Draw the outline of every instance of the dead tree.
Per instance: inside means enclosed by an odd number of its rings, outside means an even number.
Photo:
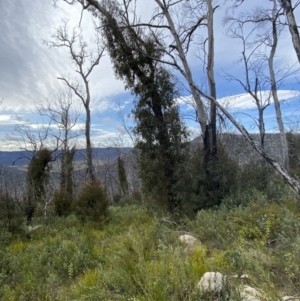
[[[259,7],[254,9],[250,12],[244,12],[236,18],[227,16],[225,19],[225,24],[230,24],[229,29],[229,36],[233,38],[237,38],[241,40],[243,45],[242,58],[245,68],[246,78],[244,82],[240,79],[227,74],[228,77],[237,81],[244,87],[245,91],[251,95],[257,105],[259,117],[258,118],[261,142],[261,146],[263,149],[264,139],[264,129],[263,112],[266,107],[270,104],[271,96],[273,97],[277,122],[281,139],[281,152],[282,164],[285,169],[288,169],[288,148],[282,115],[277,90],[278,84],[289,75],[290,71],[289,69],[280,80],[277,80],[274,65],[274,60],[278,42],[278,38],[283,28],[279,21],[283,11],[277,8],[277,0],[272,0],[273,6],[271,10]],[[263,100],[256,94],[262,90],[269,95]],[[243,28],[248,26],[248,32]],[[245,53],[248,49],[250,54]],[[266,75],[264,70],[268,70]]]
[[[79,80],[75,79],[71,80],[66,76],[62,77],[58,77],[58,79],[63,81],[74,93],[81,101],[84,107],[86,115],[85,127],[86,149],[86,161],[87,165],[86,176],[86,181],[95,181],[95,175],[93,163],[93,159],[91,137],[91,114],[90,109],[91,95],[90,90],[89,77],[93,70],[99,63],[104,51],[104,47],[101,42],[100,38],[98,34],[96,36],[94,49],[89,49],[87,43],[84,42],[81,31],[76,31],[74,28],[70,35],[67,26],[67,21],[64,21],[62,26],[58,28],[53,36],[53,41],[44,41],[51,47],[64,47],[68,50],[73,63],[76,67],[76,71],[81,79],[81,85]]]
[[[61,147],[60,160],[61,164],[60,179],[60,185],[61,189],[71,194],[73,193],[72,172],[73,156],[74,158],[76,146],[73,141],[80,135],[75,129],[77,121],[80,116],[80,111],[73,99],[72,91],[69,90],[65,92],[57,92],[52,96],[47,99],[46,104],[43,104],[37,107],[39,114],[46,117],[53,122],[57,129],[57,139],[60,143]]]

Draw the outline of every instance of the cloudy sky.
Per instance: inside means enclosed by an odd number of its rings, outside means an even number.
[[[70,6],[60,0],[55,8],[51,0],[14,0],[10,1],[0,1],[0,99],[4,100],[0,106],[0,150],[7,150],[16,149],[21,146],[15,142],[17,135],[15,130],[16,126],[22,127],[26,123],[29,130],[34,134],[37,128],[41,127],[43,120],[36,112],[36,108],[54,96],[57,91],[63,91],[64,85],[56,78],[60,76],[67,76],[71,77],[75,75],[75,69],[66,49],[49,48],[44,41],[50,41],[57,28],[62,24],[62,19],[67,19],[69,28],[78,27],[81,11],[78,5]],[[106,146],[116,137],[125,133],[118,119],[118,112],[121,107],[125,118],[132,111],[134,97],[124,90],[124,84],[115,78],[108,55],[105,54],[91,76],[90,80],[92,99],[91,107],[92,115],[92,138],[94,146]],[[229,73],[240,79],[244,75],[243,66],[235,64],[242,50],[238,40],[226,37],[222,22],[228,1],[219,1],[220,7],[215,13],[216,67],[216,80],[219,99],[225,104],[230,103],[232,112],[249,130],[256,131],[254,118],[256,114],[254,103],[237,82],[226,79],[225,73]],[[283,111],[285,117],[297,116],[298,101],[300,88],[299,84],[300,74],[294,67],[294,73],[281,82],[279,96],[283,103]],[[276,67],[278,71],[297,62],[288,31],[284,31],[281,36],[276,59]],[[185,90],[180,101],[181,113],[194,136],[199,134],[198,126],[193,121],[195,114],[192,107],[187,104],[189,92]],[[203,83],[203,68],[196,51],[191,51],[189,58],[194,74],[199,84]],[[85,12],[81,26],[87,43],[92,38],[93,24],[90,14]],[[138,10],[143,14],[143,18],[150,18],[155,5],[153,0],[138,0]],[[267,131],[276,131],[276,122],[272,105],[266,109]],[[251,9],[263,1],[253,0],[246,2],[243,10]],[[84,113],[78,120],[76,128],[80,130],[84,124]],[[78,137],[78,146],[83,141],[83,137]],[[297,17],[300,12],[295,11]],[[78,102],[74,97],[73,102]],[[76,103],[79,108],[81,103]]]

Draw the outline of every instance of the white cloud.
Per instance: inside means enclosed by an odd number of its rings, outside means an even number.
[[[229,109],[244,109],[242,110],[256,108],[256,105],[251,95],[247,93],[243,93],[245,94],[241,94],[222,98],[218,99],[219,103],[228,105]],[[300,91],[290,90],[278,90],[277,93],[278,93],[278,97],[280,101],[283,101],[291,99],[300,95]],[[269,96],[269,91],[262,91],[261,96],[260,94],[262,102],[266,101]],[[273,97],[271,97],[269,102],[273,103]]]
[[[219,98],[218,101],[219,103],[229,109],[235,110],[240,109],[244,110],[247,109],[252,109],[257,107],[251,95],[247,93],[242,93],[244,94],[240,94]],[[277,90],[279,101],[286,101],[300,96],[300,91],[292,90]],[[182,106],[183,105],[188,105],[187,110],[194,110],[195,105],[192,95],[188,96],[182,97],[176,99],[177,104]],[[270,91],[263,91],[260,93],[260,97],[263,102],[267,100],[270,95]],[[273,103],[273,97],[270,97],[270,103]]]

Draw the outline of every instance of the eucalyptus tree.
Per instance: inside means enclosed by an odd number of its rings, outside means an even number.
[[[58,79],[64,82],[74,93],[81,101],[84,107],[86,115],[85,126],[86,150],[87,157],[86,160],[87,165],[86,176],[87,181],[95,181],[95,176],[93,164],[93,159],[91,137],[91,119],[90,104],[92,98],[90,88],[89,77],[94,69],[99,63],[103,55],[105,47],[104,47],[98,34],[96,35],[94,48],[89,49],[88,45],[83,39],[81,31],[72,30],[70,34],[67,27],[67,21],[63,21],[63,24],[58,28],[53,36],[53,41],[44,41],[51,47],[59,48],[62,47],[67,48],[73,63],[76,67],[76,72],[81,79],[81,83],[77,78],[70,79],[68,76],[58,77]]]

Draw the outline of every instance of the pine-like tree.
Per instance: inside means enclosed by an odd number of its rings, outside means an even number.
[[[180,119],[178,109],[174,99],[176,97],[175,86],[171,79],[171,75],[163,68],[158,68],[151,86],[145,86],[141,89],[137,103],[134,112],[137,124],[135,131],[139,138],[136,147],[141,151],[139,163],[140,163],[140,175],[143,185],[144,190],[151,195],[171,211],[181,209],[182,205],[179,197],[177,184],[179,175],[178,170],[184,159],[186,145],[187,132]]]
[[[115,5],[114,12],[102,20],[103,33],[106,38],[108,50],[117,76],[125,81],[127,87],[136,97],[134,113],[137,125],[135,131],[138,137],[138,142],[136,146],[140,151],[140,175],[144,191],[162,204],[166,208],[171,211],[182,208],[176,190],[178,178],[178,165],[182,163],[187,133],[180,120],[178,109],[174,100],[177,95],[174,82],[169,72],[158,62],[162,55],[157,46],[157,42],[153,36],[145,36],[141,29],[125,26],[122,14],[118,14],[118,9]]]

